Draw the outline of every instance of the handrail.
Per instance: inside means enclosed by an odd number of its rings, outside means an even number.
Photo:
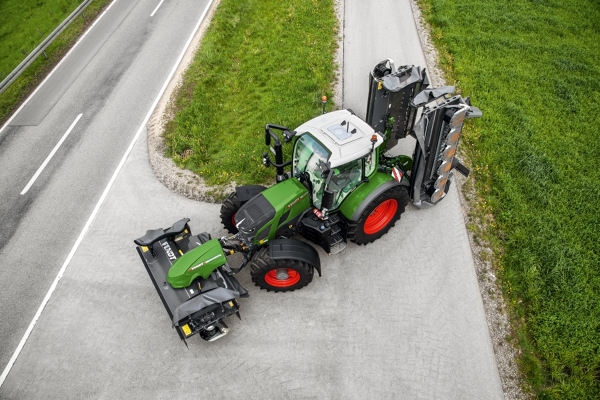
[[[33,61],[55,40],[58,35],[72,23],[75,18],[79,16],[83,11],[91,2],[93,0],[84,0],[53,32],[48,35],[44,41],[39,45],[0,83],[0,94],[9,87]]]

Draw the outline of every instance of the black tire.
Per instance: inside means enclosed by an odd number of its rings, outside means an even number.
[[[233,192],[224,200],[221,206],[220,215],[222,223],[225,229],[232,234],[238,233],[238,229],[236,227],[234,222],[234,218],[237,212],[240,208],[242,204],[238,197],[236,192]]]
[[[313,275],[313,267],[305,262],[290,259],[274,260],[269,257],[268,246],[262,248],[255,256],[250,265],[252,281],[260,288],[269,291],[282,292],[293,291],[304,287],[312,281]],[[278,270],[283,272],[286,268],[287,279],[278,279],[277,275]]]
[[[347,238],[353,242],[360,245],[365,245],[373,242],[387,233],[395,224],[400,218],[409,200],[407,189],[403,186],[394,186],[376,197],[365,209],[357,221],[350,221],[348,228]],[[377,219],[377,214],[373,213],[377,208],[384,216]],[[392,209],[395,203],[395,209]]]

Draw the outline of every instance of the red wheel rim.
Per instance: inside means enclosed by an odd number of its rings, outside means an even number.
[[[364,232],[369,235],[374,234],[380,231],[388,225],[395,215],[398,207],[398,202],[394,199],[388,199],[383,202],[376,207],[367,218],[364,225]]]
[[[236,227],[236,224],[235,219],[236,213],[234,213],[231,218],[231,220],[233,227]]]
[[[272,286],[277,287],[287,287],[292,286],[299,282],[301,276],[298,272],[292,269],[287,269],[287,273],[288,277],[287,279],[277,279],[277,269],[272,269],[265,275],[265,279],[266,283]]]

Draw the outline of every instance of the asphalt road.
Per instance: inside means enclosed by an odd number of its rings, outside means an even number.
[[[0,132],[0,276],[0,370],[4,369],[31,321],[109,180],[156,97],[208,2],[204,1],[167,1],[150,17],[159,0],[117,0],[26,104]],[[26,193],[21,194],[40,166],[80,114],[80,118],[44,169]]]
[[[503,396],[456,189],[438,206],[420,211],[410,206],[396,227],[378,241],[366,247],[351,244],[342,252],[331,257],[320,251],[324,275],[300,291],[281,294],[268,293],[253,286],[247,270],[240,273],[237,280],[250,291],[250,298],[241,300],[242,320],[228,319],[231,334],[213,343],[191,340],[188,349],[179,341],[131,242],[150,228],[165,227],[185,216],[191,218],[192,230],[222,234],[216,205],[195,202],[169,192],[154,178],[148,162],[145,136],[140,137],[52,297],[0,391],[0,398],[184,398],[188,397],[277,399],[322,398],[334,399],[393,398],[494,399]],[[380,0],[365,2],[345,0],[344,83],[344,105],[364,115],[369,70],[380,60],[391,57],[398,65],[423,61],[408,1]],[[130,139],[136,128],[126,133]]]

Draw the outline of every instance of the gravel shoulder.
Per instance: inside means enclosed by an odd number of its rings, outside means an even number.
[[[152,169],[159,181],[172,191],[194,200],[212,202],[222,194],[233,190],[235,182],[227,186],[217,187],[208,187],[201,177],[188,170],[179,169],[172,160],[164,156],[165,148],[162,138],[164,125],[172,116],[169,105],[170,100],[175,94],[181,83],[181,78],[199,46],[213,14],[219,4],[219,0],[215,0],[209,13],[202,24],[174,77],[153,114],[148,125],[148,144],[149,158]],[[518,371],[516,360],[520,351],[511,343],[512,333],[506,305],[492,266],[488,260],[489,249],[475,240],[473,233],[469,230],[469,240],[475,262],[479,285],[504,393],[505,399],[524,399],[529,397],[522,389],[523,383]],[[423,20],[415,0],[410,0],[412,10],[426,60],[428,73],[433,86],[441,86],[445,84],[441,70],[437,66],[437,52],[431,41],[427,25]],[[338,67],[338,79],[335,85],[334,104],[342,104],[343,36],[344,0],[336,0],[336,12],[340,22],[339,47],[336,56]],[[474,201],[475,195],[472,185],[465,185],[466,180],[459,175],[456,181],[459,188],[461,206],[466,225],[483,223],[472,216],[469,201]]]

